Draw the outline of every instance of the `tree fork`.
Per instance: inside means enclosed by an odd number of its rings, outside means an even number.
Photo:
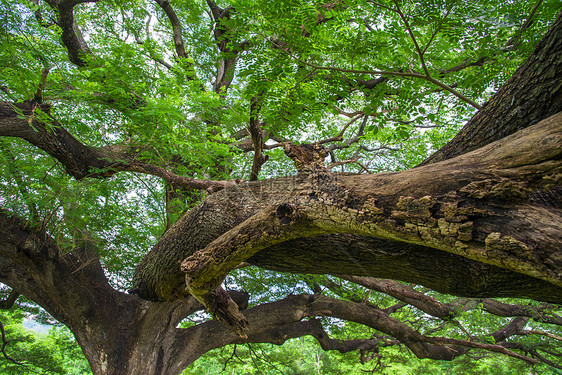
[[[162,243],[176,242],[193,231],[195,223],[203,221],[211,209],[217,221],[218,209],[231,220],[228,224],[221,219],[214,231],[207,226],[206,234],[209,242],[199,248],[165,247],[176,257],[194,254],[184,262],[184,269],[189,270],[194,261],[206,252],[206,261],[216,262],[215,268],[197,267],[204,276],[201,280],[214,280],[211,285],[194,287],[196,293],[213,290],[229,270],[258,252],[286,241],[298,239],[314,242],[313,236],[345,233],[356,236],[373,236],[384,239],[426,246],[547,281],[558,291],[562,282],[562,261],[559,257],[558,246],[562,241],[560,209],[545,208],[529,202],[529,196],[537,189],[547,190],[560,184],[562,144],[562,113],[502,140],[471,153],[437,164],[402,172],[352,176],[333,176],[325,173],[301,174],[291,181],[285,179],[285,184],[292,184],[292,192],[288,192],[283,182],[278,180],[280,191],[268,190],[267,182],[248,184],[213,195],[186,216]],[[293,221],[287,216],[303,217],[303,226],[281,226],[281,220]],[[313,269],[300,268],[299,272],[322,272],[322,264]],[[136,283],[151,283],[138,272]],[[140,296],[155,295],[145,288]],[[555,295],[545,300],[561,303]],[[191,243],[203,243],[191,237]],[[246,253],[239,249],[252,249]],[[544,261],[535,262],[537,256]],[[197,252],[206,246],[207,251]]]

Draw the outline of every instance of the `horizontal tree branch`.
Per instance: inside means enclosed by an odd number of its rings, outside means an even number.
[[[124,145],[114,145],[96,148],[85,145],[68,132],[58,121],[50,116],[50,106],[33,102],[28,102],[12,104],[0,101],[0,136],[22,138],[46,152],[61,163],[64,167],[68,174],[79,180],[85,178],[108,178],[121,171],[129,171],[154,175],[162,178],[167,182],[213,192],[238,183],[242,180],[232,180],[218,181],[198,179],[178,175],[164,168],[136,160],[134,152],[128,147]],[[38,111],[49,119],[39,119]]]
[[[412,72],[389,71],[377,70],[361,70],[324,66],[309,63],[298,58],[285,48],[281,46],[276,46],[297,62],[302,65],[308,66],[314,69],[320,70],[335,71],[344,73],[363,74],[387,76],[409,77],[424,80],[432,83],[451,93],[463,101],[478,109],[482,109],[480,105],[465,96],[456,90],[442,82],[428,75]],[[272,40],[271,43],[275,43]]]
[[[375,350],[379,347],[403,343],[419,358],[430,358],[444,360],[451,360],[466,353],[469,348],[476,348],[505,354],[532,363],[538,363],[537,360],[515,353],[499,345],[450,339],[443,337],[430,337],[421,335],[406,324],[391,317],[381,310],[359,303],[355,303],[324,296],[296,295],[274,302],[257,306],[244,312],[249,323],[247,329],[247,339],[241,339],[225,327],[214,321],[205,323],[185,329],[178,329],[174,345],[183,353],[191,353],[195,350],[184,345],[200,345],[199,353],[233,343],[256,342],[267,342],[280,345],[290,338],[311,335],[318,340],[323,349],[344,352],[360,349]],[[325,316],[356,322],[375,329],[391,337],[391,339],[385,338],[342,340],[334,340],[327,335],[318,321],[313,319],[307,321],[303,319]],[[184,366],[198,358],[179,355]],[[193,340],[196,336],[199,340]]]

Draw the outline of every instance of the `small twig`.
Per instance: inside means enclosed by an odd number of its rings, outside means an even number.
[[[17,365],[24,365],[24,364],[15,360],[9,356],[6,352],[6,345],[10,342],[8,341],[7,340],[3,324],[0,320],[0,329],[2,341],[2,347],[0,351],[1,351],[6,360],[7,360]]]
[[[434,84],[444,89],[457,97],[463,101],[480,110],[481,106],[446,84],[437,80],[433,77],[418,73],[410,72],[406,72],[374,70],[361,70],[332,67],[322,66],[306,62],[296,57],[285,48],[277,44],[269,38],[265,38],[271,43],[281,50],[298,63],[308,66],[314,69],[321,70],[338,71],[338,72],[358,74],[383,75],[403,77],[410,77],[425,80]]]
[[[396,13],[399,15],[403,22],[409,35],[413,42],[415,47],[423,69],[427,77],[430,77],[430,74],[425,63],[424,54],[421,50],[417,41],[414,35],[410,25],[407,19],[401,10],[397,1],[393,0],[396,6]]]

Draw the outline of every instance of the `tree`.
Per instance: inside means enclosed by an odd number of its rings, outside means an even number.
[[[12,305],[21,293],[71,329],[95,374],[177,374],[209,350],[231,344],[266,342],[280,344],[293,337],[313,336],[324,350],[360,351],[362,359],[379,357],[382,348],[403,345],[419,358],[450,360],[481,350],[559,368],[562,289],[562,220],[560,203],[562,96],[562,22],[557,2],[427,3],[357,1],[317,2],[178,2],[45,0],[16,3],[2,1],[2,94],[0,124],[3,152],[0,281],[12,289],[4,304]],[[295,295],[280,287],[283,298],[264,300],[237,290],[256,267],[302,275]],[[493,330],[464,328],[463,314],[485,311],[501,318]],[[185,318],[205,308],[216,319],[180,327]],[[336,330],[324,316],[350,322],[346,332],[358,335],[338,339]],[[435,149],[440,147],[477,110],[455,138],[415,169]],[[389,295],[398,303],[379,300],[364,293],[368,290]],[[374,330],[365,335],[353,329],[353,322]],[[492,299],[502,297],[527,298],[537,302]],[[238,278],[224,282],[234,270]],[[500,86],[487,103],[478,105]],[[434,291],[457,296],[435,296]]]

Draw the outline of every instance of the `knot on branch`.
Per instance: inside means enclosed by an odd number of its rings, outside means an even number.
[[[276,215],[282,225],[288,225],[293,221],[294,217],[294,211],[293,207],[289,204],[288,203],[284,203],[280,205],[279,205],[276,210]]]
[[[291,143],[285,143],[284,148],[285,153],[293,162],[296,168],[299,173],[308,170],[326,170],[324,163],[325,159],[328,154],[327,149],[320,143],[296,145]]]

